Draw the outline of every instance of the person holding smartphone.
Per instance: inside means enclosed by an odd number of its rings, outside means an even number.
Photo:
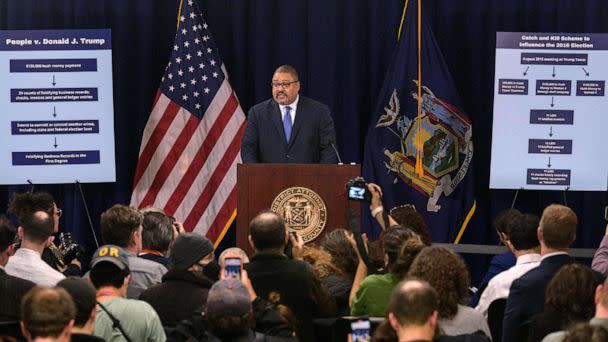
[[[275,307],[257,295],[245,270],[241,267],[238,271],[234,268],[238,264],[243,265],[247,259],[238,251],[233,250],[222,254],[219,261],[220,267],[220,280],[215,283],[209,291],[204,314],[195,314],[190,321],[183,321],[174,329],[169,332],[168,341],[257,341],[280,342],[298,342],[294,329],[275,309]],[[235,279],[237,272],[240,279]]]
[[[272,292],[281,295],[281,301],[296,315],[298,336],[301,341],[315,341],[313,321],[314,318],[331,317],[335,314],[335,302],[308,263],[301,261],[303,241],[301,236],[293,236],[287,232],[283,218],[279,215],[271,211],[264,211],[256,216],[249,224],[249,240],[256,252],[252,257],[246,268],[256,293],[266,300]],[[287,242],[291,240],[293,260],[288,258],[284,253]]]

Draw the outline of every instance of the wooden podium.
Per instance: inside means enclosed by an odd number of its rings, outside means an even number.
[[[237,234],[236,241],[237,245],[251,255],[252,250],[248,242],[248,227],[250,220],[262,210],[269,209],[275,197],[288,188],[293,187],[303,187],[311,189],[321,197],[326,206],[327,212],[327,220],[324,230],[315,240],[319,239],[324,234],[338,227],[347,228],[346,209],[348,205],[346,198],[346,182],[360,175],[360,165],[310,164],[238,164],[237,169]]]

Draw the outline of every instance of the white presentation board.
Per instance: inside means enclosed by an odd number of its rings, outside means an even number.
[[[116,181],[114,139],[111,34],[109,29],[88,30],[10,30],[0,31],[0,109],[0,124],[3,140],[0,146],[0,184],[25,184],[29,181],[35,183],[112,182]]]
[[[498,32],[497,36],[490,184],[490,188],[501,189],[521,189],[606,191],[608,187],[608,154],[604,150],[604,139],[608,134],[608,100],[604,91],[608,77],[608,34],[539,33],[519,32]]]

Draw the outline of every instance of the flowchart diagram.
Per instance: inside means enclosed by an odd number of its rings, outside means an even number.
[[[111,37],[110,30],[100,29],[96,30],[20,30],[0,31],[0,76],[3,81],[0,85],[0,129],[5,140],[0,146],[0,161],[4,167],[0,169],[0,183],[5,184],[94,182],[115,182],[114,128]]]
[[[608,189],[608,155],[602,148],[608,122],[608,100],[605,93],[606,80],[608,76],[608,34],[537,33],[521,32],[498,32],[497,37],[490,188],[604,191]]]

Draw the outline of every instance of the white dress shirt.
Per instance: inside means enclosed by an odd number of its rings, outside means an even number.
[[[292,126],[293,127],[295,120],[296,112],[298,104],[299,98],[299,94],[298,94],[295,100],[291,104],[285,105],[280,105],[279,103],[279,108],[281,112],[281,118],[284,122],[284,117],[286,113],[286,107],[290,107],[291,109],[290,113]]]
[[[508,297],[511,285],[514,280],[519,278],[532,269],[537,267],[540,264],[541,258],[540,254],[533,253],[523,255],[518,258],[515,265],[509,269],[498,274],[490,280],[486,288],[482,294],[475,310],[487,317],[489,305],[495,300]]]
[[[40,254],[33,250],[25,248],[19,248],[14,255],[10,257],[5,267],[6,273],[10,275],[31,281],[40,286],[49,287],[53,287],[66,276],[54,269],[45,262],[42,259]]]

